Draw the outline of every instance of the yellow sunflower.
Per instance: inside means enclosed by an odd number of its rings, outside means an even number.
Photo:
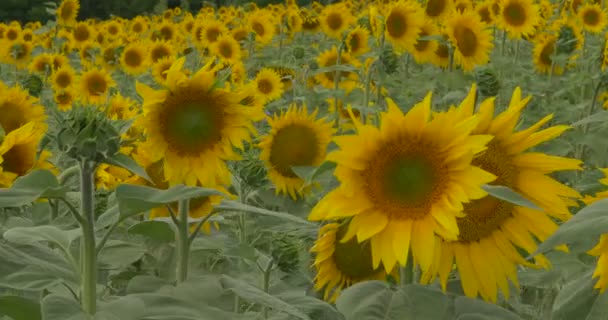
[[[56,90],[54,96],[54,101],[56,102],[58,109],[62,111],[66,111],[71,109],[77,97],[77,96],[74,89],[72,88],[66,88],[68,89],[64,89]]]
[[[3,85],[0,80],[0,126],[6,135],[30,122],[44,122],[46,118],[43,107],[39,104],[39,100],[29,95],[28,92],[17,86],[9,88]]]
[[[349,32],[346,38],[346,48],[348,52],[355,56],[361,55],[369,51],[369,31],[361,26],[357,26],[356,28]]]
[[[124,168],[106,164],[102,162],[97,168],[95,174],[95,184],[97,189],[107,190],[109,191],[114,190],[117,186],[126,182],[132,177],[132,173]]]
[[[424,12],[426,16],[434,21],[441,21],[444,17],[453,12],[454,8],[454,0],[427,0],[424,6]]]
[[[534,40],[533,57],[535,66],[537,70],[542,73],[549,73],[551,72],[558,75],[563,73],[563,68],[558,65],[553,63],[552,57],[555,51],[557,40],[557,36],[550,34],[541,34]],[[553,65],[553,70],[551,70]]]
[[[482,22],[488,25],[492,25],[494,23],[495,19],[496,18],[491,9],[493,2],[492,0],[484,0],[484,1],[475,6],[475,10],[479,16]]]
[[[47,53],[43,53],[33,58],[29,65],[28,69],[32,72],[40,74],[46,76],[52,72],[52,60],[53,56]]]
[[[578,16],[581,22],[584,29],[585,30],[592,33],[601,33],[608,23],[605,11],[601,8],[599,4],[590,4],[588,3],[581,6],[578,12]]]
[[[239,43],[230,34],[226,34],[218,37],[216,42],[211,45],[210,52],[219,58],[224,62],[232,64],[236,63],[241,61],[241,48]]]
[[[83,22],[78,22],[80,23],[77,23],[72,31],[72,38],[76,47],[79,47],[93,38],[93,33],[90,27],[87,23]]]
[[[116,120],[127,120],[135,118],[138,114],[138,110],[136,101],[128,97],[124,97],[119,92],[111,97],[105,111],[109,119]]]
[[[148,66],[148,59],[149,57],[147,52],[148,48],[141,43],[136,43],[138,42],[127,45],[122,52],[120,59],[120,63],[124,71],[129,74],[133,75],[137,75],[142,73],[146,71]]]
[[[177,28],[174,24],[170,22],[164,21],[152,32],[151,37],[152,40],[163,40],[168,42],[172,42],[176,40],[177,36]]]
[[[372,256],[370,242],[359,243],[354,239],[344,242],[340,241],[346,233],[348,224],[342,223],[329,223],[320,228],[318,237],[310,251],[316,254],[314,264],[317,273],[314,280],[314,288],[318,291],[324,291],[323,299],[330,302],[335,302],[342,290],[356,283],[368,280],[385,280],[389,274],[398,277],[395,271],[386,272],[382,266],[372,267]]]
[[[30,42],[26,42],[22,40],[17,40],[13,42],[0,48],[3,51],[0,55],[0,60],[8,64],[13,64],[19,69],[24,69],[29,63],[33,47]]]
[[[424,15],[418,3],[411,0],[393,2],[385,18],[385,37],[398,48],[409,52],[413,51],[413,48],[417,41],[417,38],[421,28],[424,23]]]
[[[226,34],[228,31],[222,21],[214,20],[208,20],[202,24],[199,37],[202,48],[208,48],[214,43],[215,43],[222,34]]]
[[[173,59],[169,57],[165,57],[157,62],[152,66],[152,74],[156,82],[161,85],[166,86],[167,74],[167,73],[174,61]]]
[[[149,21],[146,17],[140,16],[136,16],[131,22],[130,31],[136,34],[143,34],[148,30],[149,26]]]
[[[80,94],[83,101],[93,104],[104,103],[110,89],[116,85],[116,84],[106,70],[102,69],[90,69],[81,75],[79,82],[80,82]]]
[[[462,13],[456,13],[449,17],[446,23],[447,34],[454,48],[454,61],[458,64],[462,66],[463,70],[468,71],[472,70],[477,65],[481,65],[486,64],[489,60],[490,51],[493,47],[492,32],[481,20],[479,16],[473,11],[466,11]]]
[[[224,160],[239,159],[232,147],[243,148],[243,142],[250,139],[251,133],[256,133],[251,121],[252,111],[239,105],[235,96],[225,89],[217,87],[214,70],[210,70],[209,63],[189,79],[182,70],[186,58],[179,58],[167,72],[167,89],[158,91],[138,82],[136,86],[138,94],[144,99],[143,108],[142,123],[146,130],[147,137],[146,146],[156,161],[163,159],[164,176],[171,185],[182,183],[189,185],[201,184],[206,187],[213,187],[219,185],[228,185],[230,181],[230,173]]]
[[[497,25],[507,32],[511,38],[519,39],[523,36],[528,36],[535,33],[535,27],[539,22],[540,19],[539,8],[532,0],[502,0],[500,3],[500,13],[497,18]]]
[[[348,71],[339,71],[339,87],[349,91],[353,89],[358,85],[358,77],[357,73]],[[338,52],[335,46],[330,49],[323,52],[317,57],[317,62],[320,68],[335,66],[338,58]],[[333,89],[335,85],[335,79],[336,71],[329,71],[317,74],[315,78],[323,86],[329,89]],[[360,61],[347,52],[341,52],[340,57],[340,65],[359,67],[361,66]]]
[[[264,99],[264,103],[280,98],[284,91],[282,82],[281,81],[281,77],[278,73],[273,70],[269,68],[264,68],[258,72],[255,79],[253,80],[257,89],[259,95]]]
[[[264,11],[260,10],[249,15],[248,22],[249,29],[255,33],[255,41],[260,44],[265,45],[271,42],[276,30],[274,24],[274,18],[268,13]]]
[[[30,122],[6,134],[3,138],[0,144],[0,158],[4,159],[0,165],[2,167],[0,181],[10,181],[20,176],[24,176],[37,166],[38,161],[37,156],[38,146],[46,130],[46,124],[39,122]],[[7,185],[1,186],[0,187],[8,187]]]
[[[155,41],[148,48],[150,56],[149,56],[151,63],[156,63],[161,59],[166,57],[170,57],[172,58],[175,54],[171,43],[163,41]]]
[[[334,140],[340,149],[327,155],[327,160],[338,163],[334,173],[340,183],[339,187],[329,193],[315,205],[309,216],[310,220],[332,219],[352,217],[343,241],[347,241],[356,236],[359,243],[370,239],[374,269],[382,262],[387,272],[393,269],[396,263],[406,265],[410,248],[414,262],[425,272],[430,268],[437,255],[435,233],[447,239],[456,240],[459,233],[456,218],[463,215],[463,204],[486,195],[481,186],[494,180],[495,176],[475,166],[471,162],[474,156],[485,149],[486,144],[492,137],[488,135],[471,135],[479,120],[475,115],[462,120],[447,116],[429,120],[431,113],[431,93],[404,115],[392,100],[387,99],[388,111],[380,114],[380,128],[355,122],[358,134],[335,137]]]
[[[439,67],[443,68],[447,68],[449,64],[450,54],[450,50],[447,44],[442,42],[436,42],[437,46],[429,58],[431,63]],[[445,36],[443,36],[445,41],[448,41]]]
[[[344,32],[354,23],[355,19],[349,10],[345,8],[344,4],[340,3],[328,5],[323,10],[319,18],[320,26],[324,33],[331,37],[338,39],[342,39]]]
[[[78,0],[63,0],[58,8],[56,12],[57,14],[57,23],[62,26],[71,26],[75,24],[79,9],[80,5]]]
[[[246,84],[237,85],[234,90],[235,95],[238,96],[239,104],[245,107],[253,109],[252,117],[252,121],[258,121],[263,120],[266,116],[264,112],[264,98],[259,94],[254,82],[251,82]]]
[[[555,126],[540,130],[542,126],[552,119],[552,115],[547,116],[528,128],[521,130],[515,130],[524,109],[531,97],[521,99],[521,89],[515,88],[509,106],[504,112],[494,117],[494,97],[481,102],[478,113],[481,120],[472,132],[476,134],[489,134],[494,136],[487,149],[473,160],[473,164],[497,176],[493,184],[507,186],[535,203],[542,211],[515,205],[489,196],[464,204],[464,216],[456,218],[459,231],[458,241],[441,241],[441,253],[431,270],[439,274],[444,291],[455,258],[464,292],[468,297],[475,297],[479,294],[483,299],[496,302],[499,289],[507,299],[509,296],[509,279],[517,288],[517,265],[549,268],[550,261],[541,255],[534,256],[536,265],[526,261],[526,256],[536,251],[537,239],[542,242],[558,229],[554,220],[565,221],[571,216],[568,205],[581,196],[577,191],[557,181],[548,175],[554,172],[568,170],[581,170],[581,160],[566,158],[526,150],[557,137],[571,127],[564,125]],[[463,119],[474,115],[477,86],[473,86],[468,96],[458,109],[454,108],[439,117]]]
[[[326,156],[326,149],[335,131],[332,127],[332,122],[324,118],[317,119],[317,110],[309,114],[305,106],[298,108],[293,104],[286,111],[267,120],[271,128],[269,134],[262,138],[259,147],[263,150],[259,158],[264,161],[268,171],[268,177],[276,187],[276,193],[289,194],[295,201],[298,195],[302,195],[307,191],[303,189],[305,182],[292,171],[292,166],[319,166]]]
[[[73,86],[76,80],[76,74],[74,70],[68,65],[66,65],[56,70],[51,76],[51,82],[53,87],[56,91],[68,88]]]
[[[435,40],[422,39],[422,38],[432,36],[438,35],[438,29],[433,21],[429,19],[426,19],[424,24],[421,26],[421,30],[418,36],[417,41],[411,53],[416,62],[420,64],[425,63],[431,61],[431,58],[436,50],[437,50],[438,42]]]

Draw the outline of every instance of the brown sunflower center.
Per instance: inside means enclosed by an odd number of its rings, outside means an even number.
[[[444,11],[447,5],[447,1],[445,0],[429,0],[426,7],[425,12],[427,16],[432,17],[436,17],[441,15]]]
[[[66,88],[72,84],[72,79],[71,75],[66,72],[62,72],[58,73],[55,79],[55,84],[60,88]]]
[[[342,224],[336,231],[336,238],[334,246],[333,260],[339,272],[350,280],[363,280],[373,277],[377,272],[381,271],[382,265],[378,269],[374,269],[372,263],[371,246],[369,241],[358,243],[355,237],[344,243],[340,241],[346,233],[348,224]]]
[[[273,82],[268,79],[264,78],[263,78],[259,80],[258,79],[257,86],[259,91],[266,95],[271,94],[274,88]]]
[[[136,50],[131,49],[133,50],[127,50],[125,53],[124,61],[127,66],[131,67],[136,68],[142,65],[143,61],[143,57],[141,53]]]
[[[160,131],[171,149],[181,154],[199,154],[203,151],[212,147],[220,140],[223,127],[223,115],[222,110],[227,104],[226,98],[220,93],[196,90],[195,88],[185,87],[167,97],[159,117],[161,121]]]
[[[165,40],[172,40],[174,35],[174,33],[173,29],[169,26],[162,26],[160,30],[161,38]]]
[[[460,230],[459,241],[477,241],[490,235],[503,224],[505,220],[512,216],[513,205],[507,202],[499,200],[491,196],[487,196],[481,199],[472,201],[464,205],[465,217],[456,219]],[[492,184],[513,187],[516,183],[518,176],[518,171],[512,163],[511,158],[497,142],[493,140],[488,145],[488,149],[481,155],[473,160],[473,165],[477,166],[497,176],[497,179]]]
[[[330,29],[334,31],[339,30],[340,30],[344,23],[342,16],[339,12],[331,12],[326,18],[326,22],[329,28]]]
[[[265,35],[266,31],[264,25],[256,21],[257,22],[252,23],[252,26],[251,26],[254,31],[258,36],[262,37]]]
[[[83,42],[89,39],[90,37],[90,33],[89,28],[85,25],[79,25],[74,29],[73,33],[74,39],[79,42]]]
[[[1,165],[5,171],[15,173],[20,176],[25,175],[28,171],[32,169],[35,163],[36,153],[36,145],[32,143],[27,143],[25,144],[20,144],[14,146],[4,154],[2,156],[4,160]]]
[[[515,2],[511,2],[503,8],[503,16],[506,23],[511,26],[521,26],[526,23],[527,18],[526,11],[524,7],[519,3]]]
[[[585,25],[590,26],[596,26],[600,23],[600,18],[599,14],[596,10],[590,9],[592,10],[586,10],[583,14],[583,21]]]
[[[552,57],[555,47],[555,40],[551,40],[546,43],[541,51],[539,59],[542,64],[546,66],[551,66],[552,64],[552,60],[551,55]]]
[[[105,93],[108,87],[108,84],[105,78],[100,74],[92,74],[87,78],[86,82],[86,86],[88,91],[90,95],[97,96],[101,95]]]
[[[493,20],[492,17],[489,6],[484,6],[478,10],[478,13],[481,19],[484,23],[491,24]]]
[[[439,44],[436,50],[435,49],[435,53],[439,58],[443,59],[447,59],[449,56],[449,48],[446,44],[440,43]]]
[[[349,47],[351,52],[357,52],[361,47],[361,39],[360,37],[356,32],[349,37],[348,44]]]
[[[270,154],[269,161],[272,165],[281,175],[292,178],[298,177],[291,169],[292,166],[313,166],[319,152],[319,141],[315,132],[312,128],[303,125],[291,124],[278,130],[273,138],[272,144],[270,150]]]
[[[577,13],[580,6],[583,2],[583,0],[573,0],[571,6],[574,13]]]
[[[71,2],[66,2],[61,8],[60,12],[59,13],[60,17],[64,20],[68,20],[72,18],[72,16],[74,13],[76,8],[75,7],[75,3]]]
[[[56,94],[55,98],[58,104],[63,105],[67,105],[72,103],[72,96],[69,92],[65,91],[57,94]]]
[[[170,56],[170,49],[165,46],[160,45],[162,46],[156,46],[152,49],[151,54],[151,56],[152,62],[156,62],[162,58]]]
[[[218,50],[221,56],[225,58],[230,58],[233,56],[233,52],[232,47],[230,43],[224,41],[219,44],[219,50]]]
[[[6,33],[6,38],[10,41],[14,41],[19,37],[19,33],[18,31],[13,29],[9,29]]]
[[[143,28],[143,24],[139,22],[135,22],[132,27],[132,31],[136,33],[140,33],[143,32],[144,26]]]
[[[221,32],[218,28],[211,27],[211,28],[206,29],[205,35],[206,39],[209,43],[212,43],[216,41],[219,36],[220,36]]]
[[[407,33],[407,21],[406,16],[402,13],[398,11],[393,10],[389,15],[386,21],[386,29],[389,35],[394,38],[400,38]]]
[[[469,28],[462,26],[456,26],[454,29],[454,34],[456,41],[458,49],[463,56],[468,57],[473,56],[475,53],[477,48],[478,42],[477,36],[474,31]]]
[[[236,30],[233,34],[234,39],[238,41],[241,41],[246,39],[248,33],[247,30],[243,29],[238,29],[240,30]]]

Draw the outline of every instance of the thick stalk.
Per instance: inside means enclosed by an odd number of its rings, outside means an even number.
[[[265,270],[263,270],[263,289],[265,293],[269,293],[270,279],[271,273],[274,265],[274,261],[271,261]],[[269,315],[269,311],[268,307],[265,306],[263,309],[263,315],[264,319],[268,319]]]
[[[81,217],[83,218],[83,222],[81,226],[83,234],[81,245],[81,304],[84,310],[91,315],[95,314],[96,310],[97,258],[96,248],[95,229],[94,225],[95,221],[94,210],[94,180],[95,164],[84,160],[80,165]]]
[[[189,253],[190,245],[189,236],[189,226],[188,222],[189,210],[189,200],[180,200],[178,207],[178,221],[176,238],[178,254],[176,276],[177,283],[181,283],[185,281],[188,275]]]

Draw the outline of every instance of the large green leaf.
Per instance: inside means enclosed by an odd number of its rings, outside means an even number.
[[[121,167],[145,179],[150,182],[152,182],[151,178],[148,175],[144,168],[143,168],[133,159],[126,155],[121,153],[118,153],[106,159],[106,163],[116,166]]]
[[[124,184],[117,187],[116,192],[116,200],[117,198],[121,218],[123,219],[146,211],[157,207],[187,199],[199,198],[214,195],[222,195],[222,193],[216,190],[207,188],[178,185],[165,190],[145,186]]]
[[[171,242],[175,240],[175,232],[167,222],[161,221],[153,221],[145,221],[134,225],[128,229],[128,233],[133,234],[141,235],[154,240],[165,242]]]
[[[145,303],[139,298],[132,296],[124,296],[109,302],[103,302],[99,304],[97,313],[95,315],[94,320],[141,320],[145,314]]]
[[[503,200],[516,205],[536,210],[543,210],[535,204],[518,193],[509,188],[505,186],[495,185],[483,185],[482,188],[492,196],[501,200]]]
[[[465,320],[522,320],[519,316],[510,311],[493,304],[487,303],[481,300],[468,298],[463,296],[456,296],[454,299],[454,313],[452,319]]]
[[[561,244],[567,244],[571,252],[577,253],[581,252],[585,252],[592,248],[598,241],[600,235],[608,232],[608,199],[603,199],[589,205],[581,210],[570,219],[560,226],[556,232],[554,233],[539,246],[534,254],[544,253]]]
[[[220,204],[216,206],[216,209],[238,211],[245,212],[270,216],[281,219],[286,220],[300,224],[311,226],[314,226],[315,224],[288,213],[272,211],[240,203],[241,202],[230,200],[223,200]]]
[[[65,195],[65,188],[61,187],[57,179],[49,170],[37,169],[24,176],[18,178],[9,189],[0,189],[0,208],[5,207],[18,207],[30,204],[38,199],[42,198],[61,197]]]
[[[592,307],[585,320],[601,320],[606,319],[606,315],[608,315],[608,293],[604,291],[604,293],[597,297]]]
[[[299,319],[309,319],[309,317],[298,309],[282,300],[267,293],[257,288],[242,281],[224,275],[220,280],[220,282],[224,288],[230,290],[236,295],[247,301],[259,304],[273,309],[277,311],[284,312]]]
[[[59,245],[65,252],[69,252],[69,248],[72,241],[76,239],[81,235],[82,231],[79,229],[63,230],[51,225],[41,225],[43,226],[27,227],[16,227],[4,232],[3,237],[7,240],[14,243],[29,245],[37,243],[37,242],[46,241]]]
[[[598,294],[593,288],[595,280],[592,277],[592,269],[583,273],[578,277],[567,283],[559,292],[554,302],[553,309],[552,319],[557,320],[584,319],[591,309],[596,301]]]
[[[99,262],[114,268],[121,268],[129,265],[142,258],[146,251],[143,246],[137,243],[117,240],[110,240],[99,253]]]
[[[42,320],[86,320],[90,318],[81,308],[78,302],[72,298],[70,298],[54,294],[52,294],[45,297],[42,301]]]
[[[41,319],[40,306],[37,301],[33,301],[22,297],[16,296],[0,296],[0,315],[8,316],[14,320],[37,320]]]

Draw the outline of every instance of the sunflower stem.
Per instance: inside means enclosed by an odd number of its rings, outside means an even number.
[[[364,101],[363,108],[367,109],[369,106],[371,90],[371,83],[373,71],[373,69],[378,61],[379,60],[374,60],[370,65],[367,72],[365,80],[365,84]],[[366,120],[366,111],[362,109],[360,113],[361,117],[361,122],[364,124]]]
[[[190,248],[188,223],[189,209],[189,200],[180,200],[178,204],[178,213],[179,217],[176,236],[177,250],[178,258],[177,256],[176,279],[177,283],[184,283],[188,275],[189,253]]]
[[[269,293],[270,280],[271,272],[273,268],[274,264],[274,260],[271,260],[266,269],[263,270],[263,290],[265,293]],[[268,319],[269,315],[269,310],[267,306],[263,306],[263,315],[264,319]]]
[[[451,72],[453,71],[454,59],[454,49],[452,45],[448,45],[449,51],[449,60],[448,71]]]
[[[520,39],[516,40],[516,45],[514,57],[514,63],[517,63],[518,57],[519,59],[519,54],[521,41],[519,40]]]
[[[92,162],[84,160],[80,163],[80,180],[81,202],[81,214],[82,222],[81,227],[83,235],[81,243],[81,257],[80,261],[81,271],[81,304],[85,312],[91,315],[95,314],[97,295],[96,289],[97,279],[97,257],[95,233],[94,198],[94,176],[96,165]]]
[[[334,100],[335,110],[334,112],[336,129],[337,128],[339,127],[339,123],[340,117],[339,119],[340,111],[338,105],[338,96],[337,92],[339,88],[341,72],[339,70],[335,70],[334,73]],[[344,42],[343,40],[337,50],[336,64],[334,64],[338,67],[341,63],[341,54],[343,50],[344,46]]]
[[[601,81],[596,85],[591,103],[583,115],[582,119],[589,117],[595,112],[597,101],[600,91],[603,85]],[[582,160],[586,151],[586,146],[584,143],[580,143],[576,149],[575,158],[581,160]],[[589,123],[585,123],[582,128],[585,136],[589,130]]]
[[[504,56],[505,52],[506,42],[506,38],[507,34],[506,31],[503,31],[502,35],[501,46],[501,56]]]

